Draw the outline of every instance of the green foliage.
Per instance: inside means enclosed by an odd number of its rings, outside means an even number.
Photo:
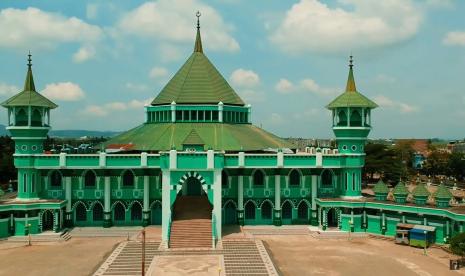
[[[401,175],[401,168],[402,164],[399,156],[394,149],[390,148],[383,144],[370,143],[365,146],[366,160],[364,169],[364,173],[371,179],[373,179],[374,174],[378,174],[386,181],[390,183],[396,183],[400,179]]]
[[[463,179],[465,176],[465,154],[457,152],[453,152],[449,157],[448,162],[449,173],[457,179]]]
[[[459,233],[450,239],[450,248],[453,253],[457,255],[463,256],[465,253],[465,233]]]
[[[433,176],[438,175],[449,175],[450,170],[448,166],[450,154],[446,152],[443,151],[433,150],[429,156],[424,164],[423,169],[423,173]]]
[[[7,136],[0,136],[0,183],[7,183],[11,179],[16,178],[16,169],[14,166],[13,162],[14,144],[13,140]]]

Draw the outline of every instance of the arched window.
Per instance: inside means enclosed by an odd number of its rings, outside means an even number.
[[[25,110],[24,109],[20,109],[16,114],[16,125],[19,126],[26,126],[28,123],[28,116]]]
[[[135,202],[132,206],[131,211],[131,220],[137,220],[135,221],[142,220],[142,208],[140,204],[136,203]]]
[[[321,176],[321,182],[322,186],[332,186],[332,175],[331,171],[327,170],[324,170]]]
[[[114,220],[117,221],[124,221],[125,219],[125,210],[124,206],[120,203],[117,203],[114,208]]]
[[[257,186],[264,186],[265,175],[264,174],[261,170],[256,170],[253,175],[253,184]]]
[[[134,186],[134,175],[131,170],[126,170],[123,175],[123,186],[128,187]]]
[[[250,200],[245,206],[245,219],[255,219],[255,205]]]
[[[282,219],[292,219],[292,206],[290,202],[286,200],[282,206]]]
[[[300,186],[301,178],[300,173],[296,170],[295,169],[291,171],[289,175],[289,184],[292,186]]]
[[[359,111],[357,110],[353,110],[350,117],[350,126],[362,126],[362,119]]]
[[[303,201],[299,204],[298,209],[298,218],[301,219],[308,219],[308,208],[309,208],[308,204],[304,201]]]
[[[369,126],[369,113],[368,115],[369,110],[367,110],[369,109],[365,110],[364,117],[365,126]]]
[[[42,124],[42,116],[39,110],[35,109],[34,109],[32,113],[31,121],[31,125],[34,126],[41,126]]]
[[[103,208],[101,204],[98,203],[94,205],[93,210],[93,221],[102,221],[103,219]]]
[[[261,213],[262,219],[271,219],[272,217],[272,207],[269,201],[264,201],[261,207]]]
[[[60,172],[55,170],[55,171],[52,172],[50,176],[50,186],[53,187],[61,187],[62,185],[62,177],[60,173]]]
[[[341,126],[347,126],[347,116],[344,110],[340,110],[338,113],[338,124],[336,125]]]
[[[78,203],[75,210],[76,221],[86,221],[87,217],[87,212],[85,207],[82,203]]]
[[[228,175],[223,169],[222,174],[222,185],[223,187],[227,187],[229,186]]]
[[[96,176],[94,172],[92,171],[88,171],[85,173],[84,182],[85,187],[94,187],[96,184]]]

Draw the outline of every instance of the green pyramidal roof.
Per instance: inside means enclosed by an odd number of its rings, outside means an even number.
[[[190,133],[189,133],[185,139],[182,144],[185,145],[204,145],[205,143],[198,134],[195,130],[196,129],[192,129]]]
[[[116,145],[130,145],[130,150],[143,151],[159,151],[170,150],[173,146],[177,149],[182,149],[186,141],[196,144],[201,142],[206,148],[210,148],[214,150],[220,150],[236,152],[241,151],[261,151],[269,149],[286,148],[295,148],[295,146],[264,130],[250,124],[199,123],[162,123],[158,124],[143,124],[117,136],[104,143],[105,148],[112,148]],[[196,133],[191,133],[194,128]]]
[[[379,180],[375,185],[373,190],[375,193],[376,194],[385,194],[389,193],[389,189],[385,183],[381,180]]]
[[[27,106],[45,107],[48,108],[53,109],[57,107],[57,105],[36,91],[33,77],[31,60],[29,55],[28,69],[23,91],[17,94],[5,101],[0,104],[4,107]]]
[[[424,184],[418,184],[412,192],[413,196],[429,196],[430,194],[430,193],[427,188],[426,188]]]
[[[404,183],[400,181],[394,188],[393,190],[393,194],[396,195],[408,195],[409,192],[407,188]]]
[[[350,66],[348,79],[346,87],[346,91],[340,95],[331,102],[326,106],[329,109],[333,109],[343,107],[359,107],[374,108],[378,107],[378,105],[357,91],[355,83],[353,71],[352,57],[351,55],[350,63],[349,68]]]
[[[204,54],[200,34],[199,26],[198,25],[194,51],[189,58],[161,91],[156,98],[152,101],[151,105],[159,105],[170,104],[174,102],[178,104],[217,104],[221,102],[225,104],[244,106],[244,103],[220,73]]]
[[[449,189],[442,184],[440,184],[437,190],[434,195],[435,198],[446,199],[451,199],[453,196]]]

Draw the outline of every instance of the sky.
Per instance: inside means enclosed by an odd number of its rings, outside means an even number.
[[[47,0],[25,1],[1,0],[0,8],[0,102],[21,91],[26,73],[27,53],[31,50],[36,89],[60,106],[51,113],[53,129],[128,130],[144,122],[144,105],[150,102],[187,59],[193,50],[196,26],[196,10],[201,12],[200,22],[204,52],[244,101],[252,105],[252,120],[254,124],[282,137],[331,138],[331,116],[324,106],[344,90],[348,72],[348,55],[353,54],[357,90],[381,106],[372,112],[372,138],[429,138],[462,139],[465,135],[465,1],[441,0],[335,0],[331,1],[315,0],[286,1],[272,0],[210,0],[102,1]],[[0,124],[7,124],[6,109],[0,115]]]

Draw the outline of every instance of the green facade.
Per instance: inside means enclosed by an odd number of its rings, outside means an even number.
[[[65,227],[82,226],[161,225],[163,242],[169,243],[175,201],[182,196],[206,196],[213,208],[211,217],[213,238],[221,240],[222,224],[253,225],[278,225],[298,224],[319,226],[323,229],[338,228],[345,231],[366,232],[393,236],[397,222],[404,222],[437,226],[436,241],[443,242],[453,234],[463,230],[464,215],[455,212],[444,203],[439,208],[404,204],[409,191],[399,184],[393,191],[395,199],[403,198],[402,203],[387,202],[388,187],[378,185],[379,201],[369,201],[361,194],[361,170],[364,165],[364,146],[371,127],[371,110],[377,106],[355,90],[352,63],[350,67],[347,88],[343,95],[327,106],[332,112],[332,125],[338,148],[307,148],[305,152],[297,152],[294,146],[274,135],[253,125],[251,121],[251,108],[242,101],[204,54],[198,29],[194,52],[163,90],[146,109],[146,122],[102,144],[104,151],[92,154],[43,154],[43,142],[50,128],[48,118],[55,105],[49,104],[35,90],[30,65],[28,70],[25,90],[41,101],[17,102],[15,96],[3,104],[8,110],[8,128],[16,144],[15,165],[18,169],[18,193],[16,199],[0,200],[0,237],[48,231],[59,231]],[[445,190],[437,194],[443,202],[447,199]]]

